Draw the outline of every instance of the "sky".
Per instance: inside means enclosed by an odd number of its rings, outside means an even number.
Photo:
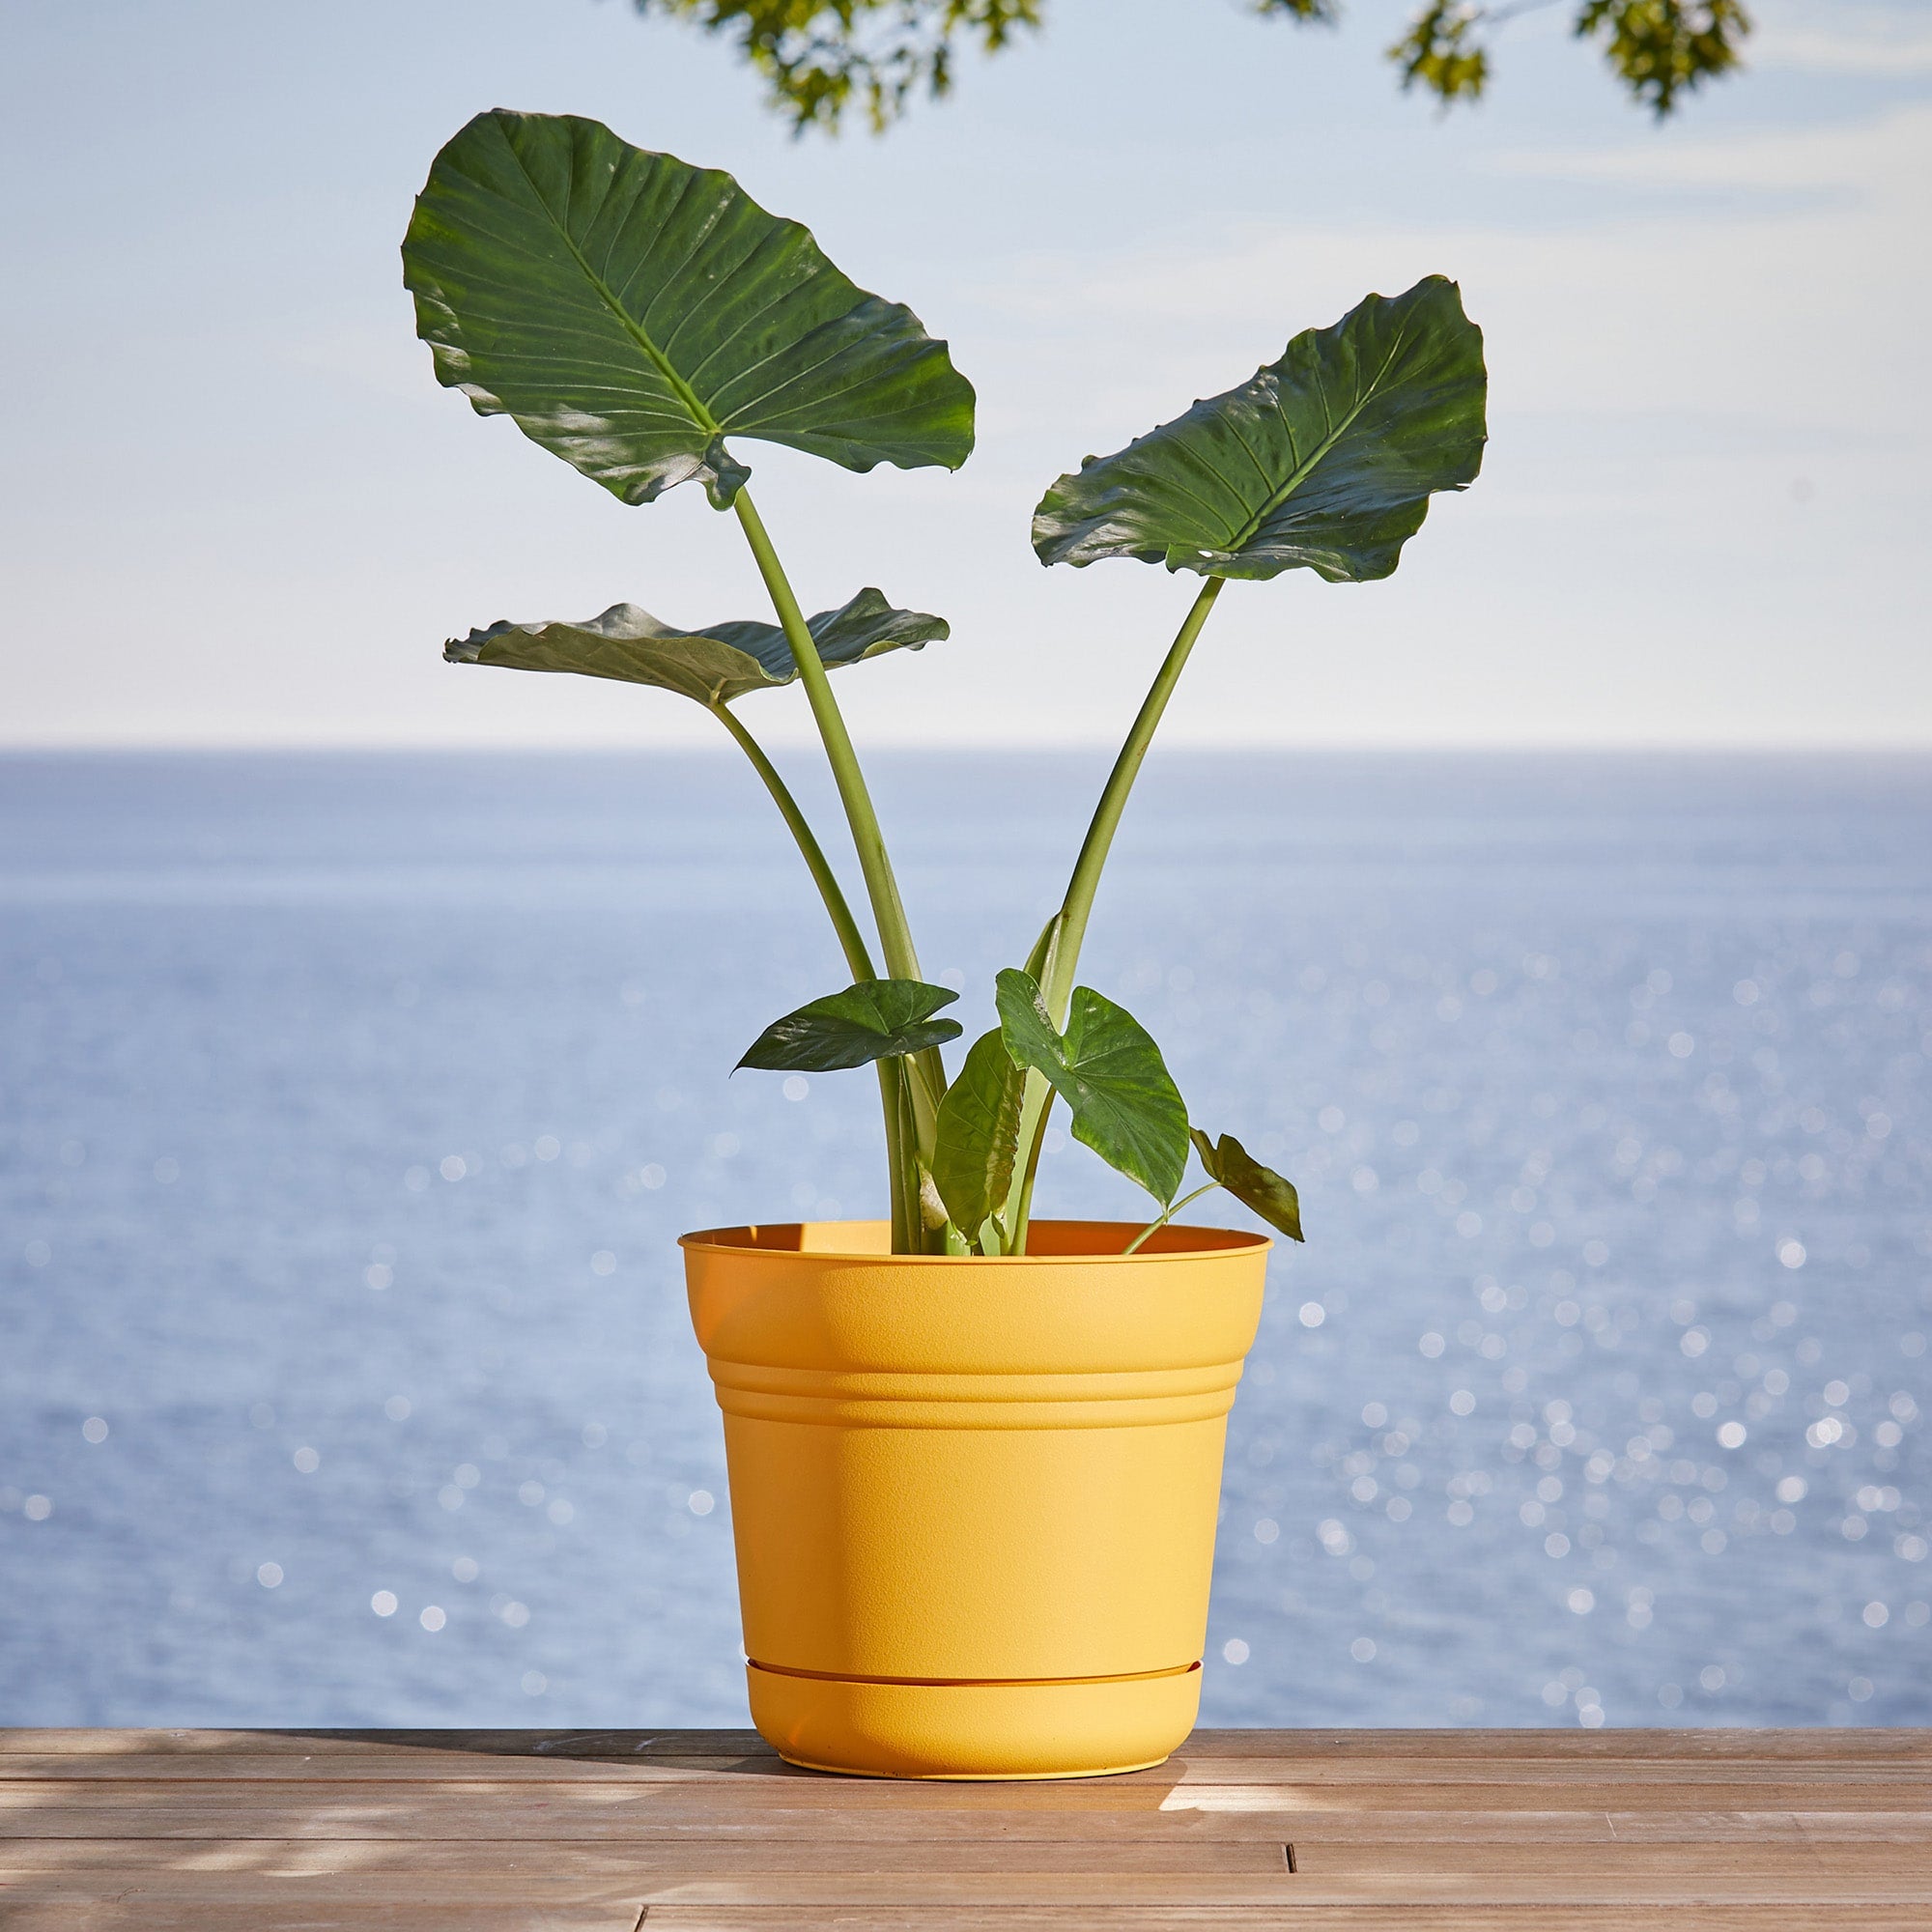
[[[951,640],[843,672],[838,687],[861,743],[974,748],[1117,740],[1191,597],[1195,581],[1126,560],[1043,571],[1026,540],[1032,507],[1053,477],[1243,380],[1297,332],[1435,270],[1455,276],[1489,346],[1492,444],[1475,486],[1437,500],[1390,582],[1329,586],[1307,572],[1229,586],[1169,717],[1167,739],[1185,744],[1924,747],[1932,742],[1932,655],[1923,588],[1932,455],[1932,4],[1758,0],[1750,68],[1657,127],[1548,11],[1508,24],[1487,103],[1446,115],[1400,89],[1382,57],[1407,0],[1353,0],[1336,31],[1255,20],[1236,0],[1051,0],[1047,31],[995,61],[963,60],[955,94],[887,135],[791,140],[724,45],[611,0],[346,0],[306,8],[226,0],[6,0],[0,27],[0,348],[7,367],[0,473],[0,746],[595,746],[710,742],[716,724],[668,693],[442,664],[441,639],[497,619],[582,618],[627,599],[680,626],[769,614],[735,526],[690,486],[633,509],[435,383],[401,284],[397,246],[434,152],[489,105],[594,115],[634,142],[733,172],[767,208],[803,220],[859,284],[913,306],[979,389],[979,449],[963,470],[852,474],[769,445],[745,443],[762,511],[809,611],[870,585],[952,621]],[[796,691],[748,699],[747,721],[776,744],[810,731]]]

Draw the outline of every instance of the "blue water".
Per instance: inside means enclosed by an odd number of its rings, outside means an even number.
[[[844,978],[767,801],[732,762],[651,756],[14,756],[0,773],[0,1722],[638,1723],[744,1721],[721,1432],[685,1310],[672,1237],[686,1227],[880,1208],[867,1077],[823,1076],[792,1102],[776,1076],[725,1072],[765,1021]],[[1198,1122],[1239,1133],[1298,1181],[1311,1239],[1276,1261],[1261,1340],[1233,1418],[1204,1713],[1216,1723],[1922,1723],[1932,1719],[1926,1331],[1932,1330],[1932,761],[1287,755],[1156,759],[1127,823],[1082,976],[1128,1004],[1160,1038]],[[1054,899],[1105,759],[882,759],[877,783],[931,977],[963,982],[969,1034]],[[1134,1193],[1076,1147],[1046,1161],[1046,1208],[1133,1215]]]

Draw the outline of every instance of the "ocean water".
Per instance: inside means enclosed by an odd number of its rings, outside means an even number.
[[[882,1198],[868,1077],[725,1076],[764,1022],[844,978],[770,804],[729,757],[647,756],[12,756],[0,775],[0,1722],[703,1725],[745,1720],[720,1426],[685,1311],[673,1236],[721,1222],[876,1212]],[[1159,1037],[1197,1121],[1246,1138],[1300,1185],[1309,1242],[1275,1258],[1261,1340],[1233,1415],[1203,1716],[1219,1724],[1931,1722],[1932,1113],[1932,760],[1158,754],[1128,817],[1083,971]],[[1021,957],[1056,895],[1106,761],[887,757],[876,782],[930,976],[962,983],[968,1035],[985,1021],[990,972]],[[1045,1162],[1044,1209],[1135,1215],[1134,1192],[1075,1146]]]

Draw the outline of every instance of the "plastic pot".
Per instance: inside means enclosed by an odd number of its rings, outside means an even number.
[[[1258,1325],[1268,1239],[1252,1234],[1171,1226],[1128,1257],[1131,1224],[1035,1222],[1027,1257],[894,1257],[883,1222],[794,1224],[709,1231],[683,1237],[691,1309],[724,1418],[752,1714],[759,1732],[792,1763],[889,1777],[1014,1778],[1093,1776],[1158,1764],[1190,1731],[1198,1705],[1227,1415]]]

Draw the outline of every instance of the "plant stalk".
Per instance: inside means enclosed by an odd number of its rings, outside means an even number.
[[[1185,616],[1134,720],[1098,802],[1068,884],[1041,982],[1042,999],[1056,1026],[1064,1027],[1089,917],[1116,831],[1148,749],[1225,580],[1212,576],[1206,581]],[[1030,1092],[1022,1113],[1018,1145],[1026,1152],[1009,1200],[1008,1223],[1012,1232],[1014,1253],[1024,1254],[1034,1184],[1053,1094],[1042,1080],[1037,1094]]]
[[[855,982],[877,979],[866,941],[837,878],[799,806],[766,753],[741,721],[722,701],[708,706],[746,754],[769,791],[794,839],[823,901]]]
[[[738,491],[733,506],[794,658],[845,811],[876,925],[888,978],[917,980],[922,976],[903,903],[863,772],[826,671],[787,577],[747,489]],[[909,1135],[894,1131],[901,1117],[895,1100],[887,1100],[889,1144],[894,1143],[895,1252],[923,1252],[927,1243],[919,1209],[918,1163],[929,1163],[946,1078],[937,1049],[928,1049],[904,1061],[903,1097]],[[903,1217],[907,1246],[901,1246],[899,1223]]]
[[[1183,620],[1124,741],[1097,805],[1072,872],[1062,908],[1062,923],[1042,988],[1042,998],[1057,1026],[1064,1026],[1081,948],[1098,885],[1120,821],[1147,752],[1190,654],[1226,580],[1214,576],[1206,581]]]
[[[707,707],[731,735],[761,779],[788,827],[824,903],[854,981],[866,981],[877,977],[863,934],[840,887],[804,813],[761,746],[725,704],[717,701]],[[907,1230],[903,1182],[905,1170],[900,1115],[901,1074],[894,1065],[882,1062],[877,1066],[887,1142],[894,1250],[901,1253]]]
[[[892,1218],[892,1251],[896,1254],[924,1252],[918,1196],[917,1162],[907,1156],[912,1138],[906,1064],[903,1057],[877,1062],[881,1094],[887,1124]]]
[[[735,497],[735,510],[791,650],[843,805],[878,928],[888,977],[916,980],[920,976],[919,964],[897,886],[863,773],[827,674],[791,586],[747,489]]]
[[[1169,1222],[1181,1208],[1221,1184],[1215,1180],[1209,1181],[1178,1200],[1134,1238],[1123,1251],[1124,1256],[1135,1254],[1151,1236]]]

